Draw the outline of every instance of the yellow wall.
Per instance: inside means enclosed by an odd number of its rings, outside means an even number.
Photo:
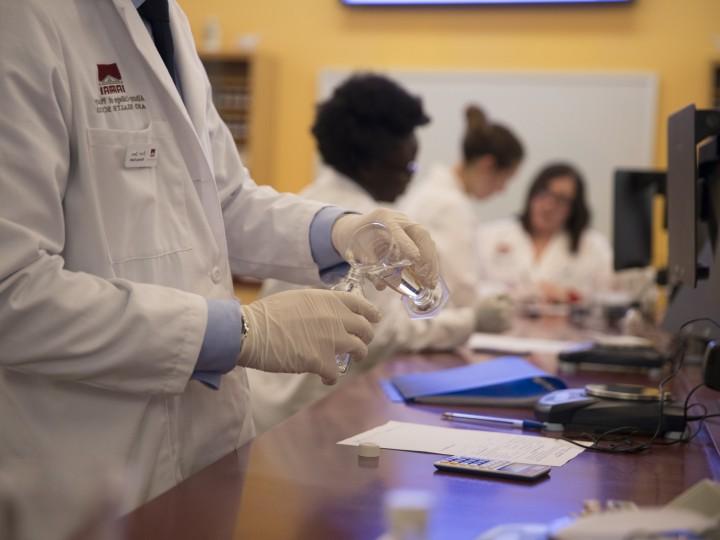
[[[258,50],[266,75],[256,97],[257,110],[251,130],[253,162],[258,163],[259,181],[271,183],[282,190],[297,190],[312,179],[314,147],[308,130],[313,118],[317,75],[322,67],[384,68],[389,67],[496,70],[656,71],[660,78],[660,91],[656,165],[665,166],[665,122],[669,113],[692,101],[703,107],[710,105],[711,65],[720,55],[715,43],[720,41],[720,0],[637,0],[630,6],[565,7],[361,9],[344,7],[339,0],[179,0],[189,17],[195,35],[200,37],[207,15],[216,15],[221,19],[224,48],[231,49],[239,34],[258,34],[261,39]]]

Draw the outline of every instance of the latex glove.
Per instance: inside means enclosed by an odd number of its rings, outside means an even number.
[[[420,225],[412,221],[402,213],[381,208],[364,215],[356,214],[347,214],[337,220],[332,230],[332,241],[335,248],[341,256],[346,257],[353,233],[365,224],[379,222],[385,225],[392,235],[400,259],[404,258],[412,262],[413,273],[422,285],[429,288],[434,288],[438,281],[439,271],[439,265],[436,247],[429,233]],[[375,283],[377,288],[382,288],[381,283]]]
[[[511,325],[513,312],[513,305],[510,299],[506,296],[495,296],[483,298],[479,301],[475,307],[475,331],[490,333],[500,333],[509,329]]]
[[[293,373],[311,372],[320,375],[326,384],[334,384],[339,376],[335,360],[337,354],[350,353],[353,360],[363,360],[367,355],[367,346],[373,338],[372,324],[380,321],[380,312],[364,298],[349,293],[314,289],[286,291],[266,297],[241,307],[248,326],[248,333],[244,338],[238,360],[238,365],[270,372]]]

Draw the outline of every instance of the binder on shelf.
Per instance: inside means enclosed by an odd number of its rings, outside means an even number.
[[[566,384],[560,379],[549,374],[522,358],[513,356],[506,356],[483,362],[438,371],[405,375],[393,377],[389,381],[405,402],[440,404],[460,404],[500,406],[531,406],[542,396],[555,390],[567,388]]]

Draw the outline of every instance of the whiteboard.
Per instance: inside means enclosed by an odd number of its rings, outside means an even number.
[[[648,168],[653,166],[657,115],[657,75],[650,73],[572,73],[550,72],[419,71],[417,70],[372,70],[387,75],[423,99],[424,107],[432,119],[431,125],[418,130],[420,144],[419,167],[415,182],[420,182],[434,163],[455,164],[460,160],[465,104],[476,103],[482,107],[492,122],[505,124],[522,139],[526,152],[525,160],[506,191],[476,205],[482,221],[515,215],[521,210],[530,181],[544,164],[557,160],[568,161],[577,166],[584,175],[588,185],[588,197],[593,213],[593,226],[611,239],[613,171],[617,168]],[[318,83],[319,99],[325,99],[337,85],[349,76],[352,70],[333,68],[321,70]]]

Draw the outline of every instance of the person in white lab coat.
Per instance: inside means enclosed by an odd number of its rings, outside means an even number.
[[[347,351],[361,361],[380,313],[368,302],[345,293],[324,290],[290,291],[241,306],[233,297],[231,272],[260,278],[273,277],[307,283],[321,283],[322,272],[341,264],[351,235],[365,222],[379,220],[390,225],[398,245],[428,285],[437,282],[436,252],[428,233],[405,217],[384,209],[362,216],[255,185],[241,163],[233,139],[213,106],[210,85],[196,51],[187,20],[174,0],[0,1],[0,96],[5,100],[0,128],[0,461],[51,447],[61,468],[64,456],[91,455],[134,470],[138,480],[127,497],[126,509],[135,507],[248,441],[254,434],[245,367],[282,372],[313,372],[331,384],[337,377],[334,355]]]
[[[513,296],[523,300],[536,300],[553,303],[574,303],[589,300],[594,292],[601,292],[610,288],[612,276],[612,253],[609,243],[603,235],[589,228],[591,216],[585,196],[585,183],[579,171],[567,163],[553,163],[543,168],[532,182],[527,195],[524,208],[519,216],[481,225],[478,230],[477,249],[479,256],[479,275],[482,282],[499,284]]]
[[[462,147],[462,161],[453,168],[441,165],[434,166],[429,175],[410,189],[406,198],[400,205],[401,209],[429,229],[438,247],[442,272],[450,291],[450,304],[458,307],[475,306],[479,298],[478,276],[475,237],[479,221],[472,200],[486,199],[503,190],[508,182],[514,175],[524,155],[522,143],[510,129],[500,124],[489,122],[483,111],[475,105],[469,105],[466,109],[466,127]]]
[[[365,213],[383,205],[390,205],[403,193],[413,175],[418,147],[415,129],[429,122],[419,98],[413,96],[387,77],[374,74],[357,74],[337,87],[331,97],[319,106],[313,130],[320,155],[328,168],[300,194],[310,199]],[[423,349],[449,349],[464,343],[475,328],[492,332],[505,313],[498,313],[502,306],[489,305],[443,310],[434,319],[411,320],[403,308],[399,295],[391,290],[378,291],[366,286],[364,293],[383,313],[383,320],[377,325],[367,360],[361,364],[351,363],[350,372],[340,380],[345,383],[355,374],[400,351],[415,351]],[[264,431],[334,390],[308,374],[276,374],[251,370],[249,375],[255,422],[259,431]],[[266,280],[260,295],[272,294],[293,288],[293,284],[276,280]]]

